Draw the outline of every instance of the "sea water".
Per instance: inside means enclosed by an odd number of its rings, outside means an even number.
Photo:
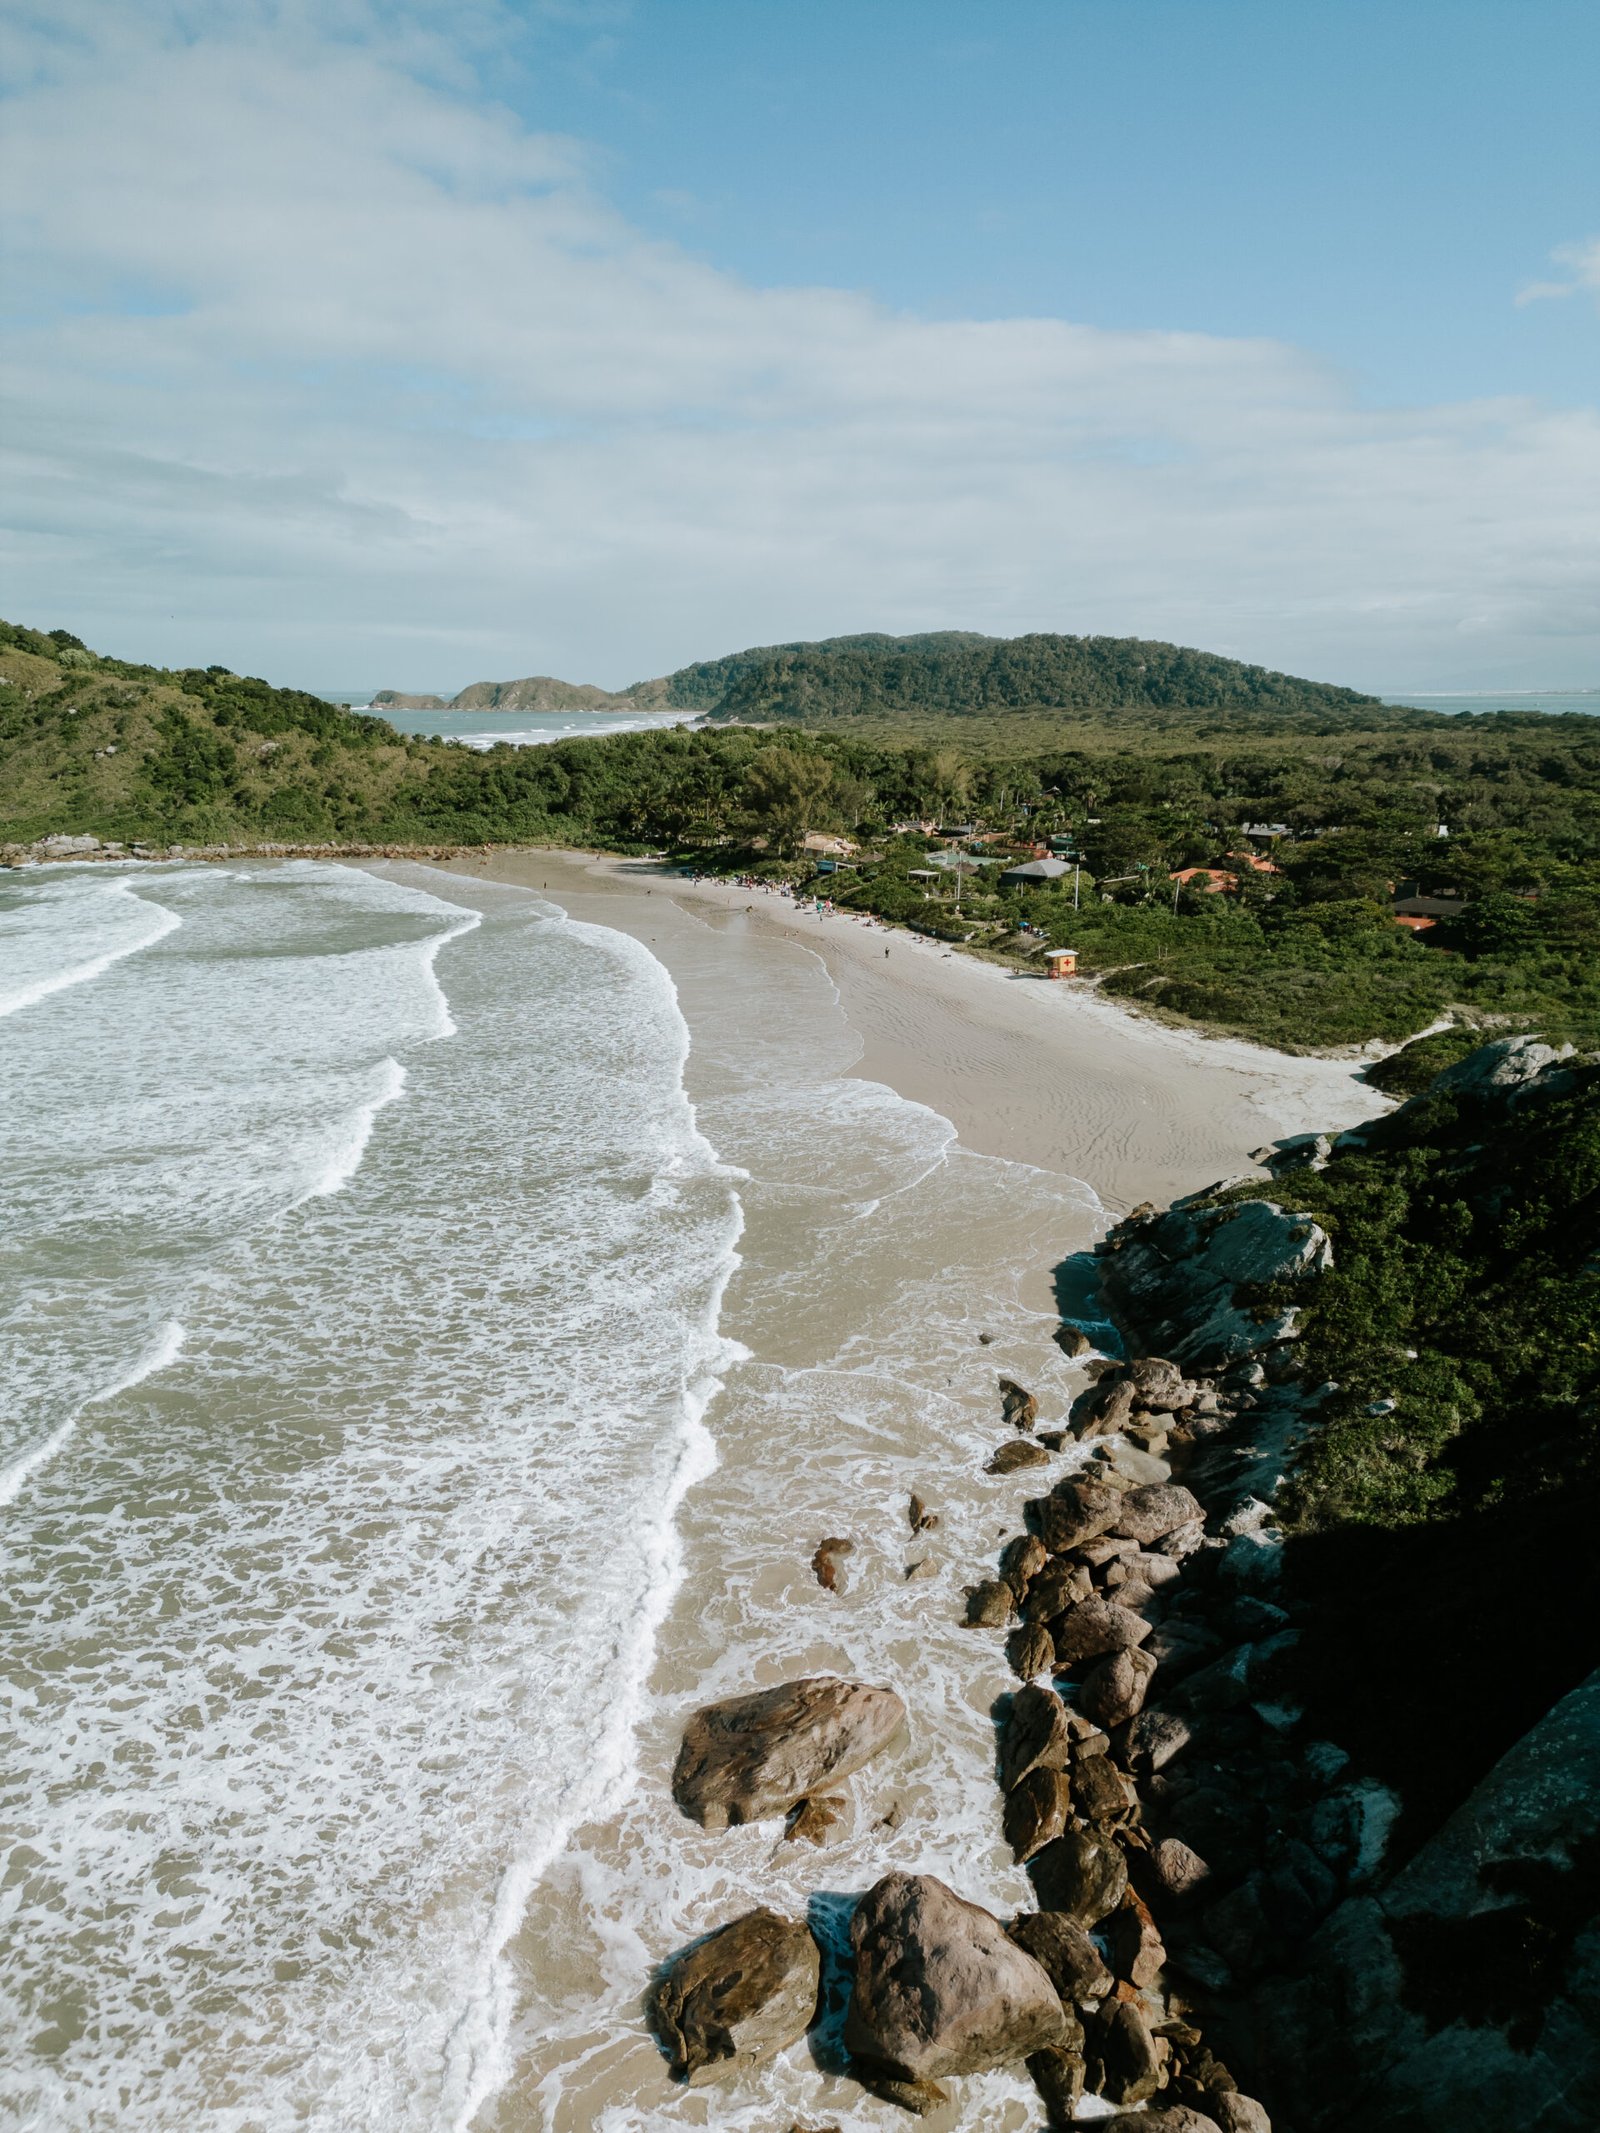
[[[0,884],[0,1130],[7,1205],[0,1247],[0,1530],[4,1583],[4,2122],[38,2128],[426,2128],[468,2116],[495,2056],[497,1958],[530,1886],[573,1828],[627,1790],[636,1704],[677,1569],[675,1510],[714,1456],[700,1416],[725,1357],[714,1328],[741,1221],[734,1182],[697,1130],[681,1082],[686,1035],[662,966],[624,935],[574,925],[526,894],[469,910],[440,893],[332,866],[34,870]]]
[[[997,1641],[960,1627],[962,1582],[986,1572],[1037,1476],[986,1477],[1003,1369],[1024,1377],[1059,1421],[1077,1382],[1053,1345],[1048,1271],[1101,1224],[1094,1194],[1068,1176],[971,1155],[944,1118],[850,1072],[860,1050],[822,965],[798,945],[712,929],[658,899],[658,943],[572,920],[542,897],[418,867],[234,866],[23,869],[0,882],[0,1113],[8,1207],[0,1249],[0,1505],[6,1680],[0,2107],[18,2127],[288,2133],[652,2133],[652,2128],[891,2123],[838,2069],[838,1955],[853,1898],[887,1868],[926,1869],[1003,1912],[1028,1899],[1000,1838],[991,1709],[1009,1683]],[[857,1780],[827,1849],[783,1844],[778,1824],[706,1836],[672,1807],[669,1771],[686,1713],[709,1698],[819,1670],[895,1685],[912,1711],[908,1734]],[[832,1953],[829,2021],[759,2076],[713,2090],[674,2091],[643,2017],[650,1974],[679,1947],[758,1900],[810,1918]],[[1025,2079],[1006,2072],[962,2083],[964,2122],[1019,2129],[1037,2121]],[[853,1539],[843,1594],[821,1591],[809,1555],[824,1535]],[[905,1508],[917,1488],[940,1513],[935,1534],[912,1535]]]

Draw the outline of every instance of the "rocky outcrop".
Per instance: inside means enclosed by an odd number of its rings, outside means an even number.
[[[885,1748],[905,1723],[905,1705],[892,1690],[834,1677],[814,1677],[713,1704],[695,1713],[686,1727],[672,1781],[673,1798],[688,1817],[711,1830],[785,1814],[798,1801],[852,1775]]]
[[[805,2035],[816,2011],[820,1974],[820,1955],[809,1929],[762,1907],[730,1923],[673,1960],[659,1980],[650,1999],[650,2019],[677,2078],[695,2086],[720,2079],[774,2055]]]
[[[845,2029],[845,2045],[869,2081],[927,2083],[1022,2061],[1047,2046],[1065,2044],[1069,2034],[1058,1994],[1048,1975],[988,1911],[961,1898],[933,1876],[893,1874],[878,1882],[859,1903],[851,1926],[856,1973]]]
[[[1420,2133],[1472,2125],[1537,2125],[1542,2133],[1579,2133],[1600,2119],[1600,1678],[1599,1672],[1560,1703],[1496,1765],[1469,1798],[1393,1879],[1340,1905],[1306,1946],[1298,1975],[1259,1986],[1235,2022],[1241,2044],[1301,2133]]]
[[[1296,1319],[1292,1309],[1268,1309],[1249,1300],[1250,1293],[1312,1277],[1331,1264],[1331,1247],[1325,1234],[1310,1216],[1289,1213],[1273,1201],[1255,1200],[1205,1209],[1180,1206],[1136,1225],[1126,1223],[1099,1248],[1107,1260],[1101,1280],[1108,1303],[1141,1348],[1194,1369],[1215,1370],[1247,1358],[1292,1336]]]

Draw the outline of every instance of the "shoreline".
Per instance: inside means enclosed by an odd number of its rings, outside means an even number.
[[[1389,1110],[1391,1101],[1356,1078],[1365,1058],[1280,1053],[1242,1039],[1180,1028],[1105,997],[1088,981],[1045,981],[856,914],[815,912],[779,893],[666,873],[659,862],[528,846],[433,862],[466,878],[542,891],[577,916],[616,928],[660,949],[668,930],[655,916],[658,898],[715,934],[785,940],[821,965],[860,1050],[849,1074],[882,1084],[949,1121],[964,1149],[1075,1179],[1091,1187],[1109,1218],[1147,1200],[1161,1204],[1229,1175],[1256,1175],[1250,1151],[1293,1133],[1341,1130]]]

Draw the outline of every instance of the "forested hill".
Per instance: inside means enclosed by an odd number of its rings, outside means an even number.
[[[1160,641],[1037,633],[1008,640],[947,630],[901,636],[872,633],[749,648],[631,685],[619,694],[542,677],[498,684],[478,683],[449,700],[379,691],[373,709],[636,709],[698,712],[720,722],[753,724],[907,720],[1140,711],[1166,724],[1201,711],[1232,721],[1263,713],[1300,720],[1306,730],[1330,731],[1385,711],[1377,698]]]
[[[704,708],[718,721],[820,723],[834,720],[928,714],[980,716],[1017,712],[1135,709],[1150,711],[1205,710],[1306,714],[1318,718],[1371,714],[1379,700],[1346,688],[1310,681],[1185,647],[1137,639],[1035,634],[999,640],[951,633],[918,639],[863,637],[752,652],[668,678],[669,691],[689,676],[694,690],[721,681],[722,693]],[[673,702],[704,703],[704,696],[668,696]]]
[[[646,706],[655,705],[710,713],[720,710],[731,692],[742,688],[750,680],[796,659],[871,658],[896,655],[923,660],[945,658],[995,645],[1000,642],[971,632],[949,631],[896,636],[869,633],[756,647],[686,666],[662,677],[633,684],[623,693]]]

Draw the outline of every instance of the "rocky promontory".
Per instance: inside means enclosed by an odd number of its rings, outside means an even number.
[[[1395,1113],[1339,1140],[1307,1135],[1260,1152],[1272,1185],[1232,1183],[1125,1219],[1096,1247],[1096,1288],[1121,1352],[1091,1352],[1085,1324],[1062,1331],[1087,1380],[1062,1429],[1042,1429],[1038,1400],[1010,1378],[995,1388],[1011,1436],[1070,1463],[1053,1485],[1025,1501],[989,1572],[967,1589],[963,1619],[1002,1652],[1018,1684],[996,1707],[996,1826],[1034,1889],[1033,1905],[1005,1920],[928,1874],[892,1873],[858,1898],[851,1923],[844,2049],[867,2090],[916,2114],[944,2109],[952,2080],[996,2066],[1027,2067],[1049,2127],[1133,2111],[1146,2133],[1485,2133],[1506,2124],[1572,2133],[1600,2122],[1600,1698],[1590,1612],[1552,1620],[1539,1596],[1589,1590],[1590,1426],[1600,1409],[1589,1314],[1577,1309],[1556,1382],[1522,1398],[1526,1475],[1486,1435],[1487,1393],[1439,1433],[1440,1387],[1489,1327],[1504,1353],[1519,1296],[1558,1314],[1600,1266],[1600,1070],[1525,1037],[1492,1042]],[[850,1756],[807,1735],[814,1696],[830,1727],[865,1686],[810,1681],[699,1713],[684,1741],[697,1787],[723,1733],[760,1739],[776,1777],[747,1776],[736,1744],[727,1819],[784,1808]],[[1423,1597],[1394,1577],[1352,1590],[1337,1577],[1351,1527],[1359,1562],[1459,1563],[1461,1530],[1501,1536],[1472,1583]],[[1498,1458],[1504,1472],[1429,1520],[1445,1452],[1469,1474]],[[1395,1287],[1439,1230],[1442,1203],[1456,1250],[1428,1261],[1447,1296]],[[1450,1643],[1452,1612],[1515,1666],[1490,1674]],[[1351,1691],[1328,1623],[1375,1658]],[[1477,1700],[1458,1716],[1437,1685],[1461,1679]],[[1474,1743],[1467,1782],[1450,1760],[1458,1740]],[[1370,1708],[1400,1713],[1399,1733],[1371,1726]],[[888,1706],[867,1732],[888,1745]],[[1430,1718],[1405,1736],[1407,1703]],[[1503,1231],[1520,1240],[1509,1276]]]

